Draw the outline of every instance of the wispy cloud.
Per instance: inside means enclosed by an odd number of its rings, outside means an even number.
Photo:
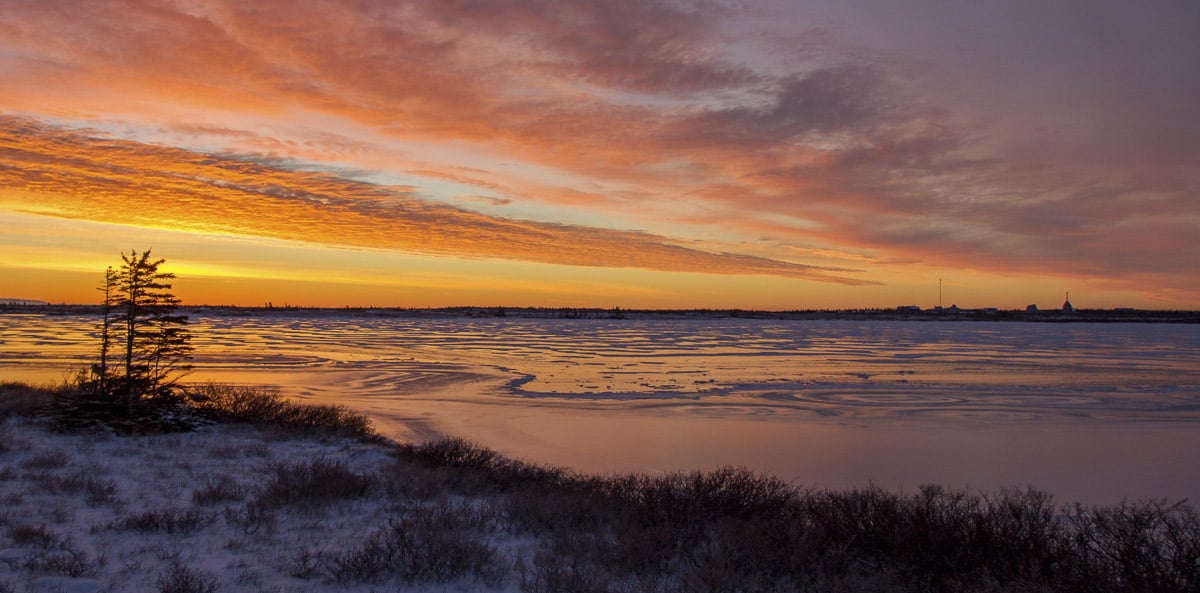
[[[59,215],[299,238],[333,244],[580,265],[766,274],[858,284],[895,261],[1004,274],[1064,275],[1126,288],[1148,284],[1200,299],[1198,220],[1200,117],[1195,117],[1200,80],[1189,74],[1200,48],[1184,26],[1195,8],[1107,19],[1108,8],[1004,8],[987,3],[953,12],[934,2],[915,2],[904,15],[867,14],[858,2],[803,3],[613,0],[207,1],[124,0],[117,2],[0,2],[0,110],[23,117],[6,122],[5,185],[53,195]],[[809,264],[838,260],[871,262],[863,272]],[[704,245],[755,245],[735,255],[695,248]],[[807,14],[844,15],[844,33]],[[918,36],[888,21],[936,23]],[[92,135],[46,125],[51,122],[104,129]],[[503,207],[514,219],[481,214]]]
[[[0,120],[0,187],[39,197],[16,208],[61,217],[179,229],[204,233],[228,233],[301,240],[332,245],[396,250],[442,256],[504,259],[598,267],[622,267],[729,274],[767,274],[849,284],[866,283],[845,274],[853,270],[823,268],[746,255],[711,253],[687,248],[647,233],[491,217],[429,201],[392,187],[385,187],[326,174],[286,169],[275,164],[234,156],[204,154],[63,130],[5,117]]]

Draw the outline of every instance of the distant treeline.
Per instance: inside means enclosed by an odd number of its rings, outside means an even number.
[[[448,317],[489,318],[580,319],[730,319],[817,320],[875,320],[1073,322],[1200,323],[1200,311],[1173,310],[1113,309],[1078,309],[1068,312],[1056,309],[1038,310],[1007,310],[991,308],[971,309],[946,308],[940,309],[920,309],[912,307],[826,310],[769,311],[734,309],[655,309],[510,307],[506,306],[423,308],[377,307],[320,307],[274,306],[251,307],[222,305],[182,307],[183,311],[193,315],[265,316],[275,315],[397,317],[408,318],[444,318]],[[0,313],[28,313],[74,315],[85,314],[101,314],[99,305],[41,304],[0,304]]]

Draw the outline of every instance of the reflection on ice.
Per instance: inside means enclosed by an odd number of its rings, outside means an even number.
[[[667,470],[730,464],[751,466],[805,483],[838,486],[880,483],[913,486],[929,481],[985,487],[1031,482],[1065,497],[1099,501],[1127,496],[1200,496],[1200,472],[1177,453],[1200,447],[1200,327],[1185,325],[868,321],[439,319],[274,314],[266,317],[194,316],[195,369],[189,380],[278,385],[290,397],[348,403],[369,412],[389,433],[405,439],[460,434],[515,455],[592,471]],[[86,363],[94,346],[95,320],[70,316],[0,315],[0,374],[11,379],[54,381]]]

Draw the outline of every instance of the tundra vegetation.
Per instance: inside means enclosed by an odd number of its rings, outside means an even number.
[[[740,468],[658,475],[589,475],[524,463],[462,439],[397,444],[377,435],[364,415],[341,406],[298,405],[268,388],[180,383],[177,374],[190,351],[184,318],[175,314],[168,279],[148,252],[123,256],[123,267],[106,272],[99,362],[78,380],[55,388],[0,382],[0,529],[0,593],[30,590],[200,592],[224,591],[520,591],[524,593],[891,592],[907,593],[1190,593],[1200,590],[1200,517],[1187,502],[1143,501],[1098,506],[1056,503],[1048,493],[1026,488],[983,493],[929,486],[908,493],[868,487],[844,491],[806,489]]]
[[[1189,592],[1200,590],[1200,517],[1186,502],[1144,501],[1098,506],[1056,503],[1049,494],[1032,489],[974,492],[928,486],[911,493],[874,487],[840,491],[807,489],[737,468],[658,475],[586,475],[524,463],[461,439],[399,444],[378,437],[362,414],[336,406],[314,407],[288,402],[269,389],[218,385],[182,386],[174,422],[142,425],[141,435],[117,436],[105,425],[62,422],[59,416],[75,412],[57,405],[72,390],[3,383],[0,394],[0,498],[11,511],[0,518],[0,591],[16,591],[46,577],[94,582],[115,591],[368,591],[372,590],[572,592],[865,591],[932,592]]]

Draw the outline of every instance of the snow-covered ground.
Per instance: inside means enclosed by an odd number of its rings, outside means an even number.
[[[798,490],[781,481],[730,468],[708,473],[593,478],[518,463],[458,440],[414,448],[380,441],[306,437],[236,425],[210,425],[189,433],[143,436],[50,433],[34,419],[0,420],[0,593],[54,593],[147,592],[168,593],[367,591],[548,593],[552,592],[655,593],[806,590],[832,592],[950,590],[1035,593],[1054,591],[1154,591],[1192,593],[1200,579],[1200,516],[1188,505],[1162,501],[1106,507],[1057,506],[1050,495],[1031,489],[976,494],[933,486],[905,495],[874,488],[844,492]]]
[[[519,554],[520,542],[489,527],[489,510],[484,501],[446,500],[443,495],[420,496],[384,445],[345,440],[296,439],[247,427],[220,425],[189,433],[131,437],[53,434],[29,420],[0,420],[0,592],[113,592],[166,591],[274,592],[403,590],[408,591],[517,591],[511,575],[512,558]],[[462,576],[434,567],[408,575],[372,570],[370,554],[406,525],[417,535],[431,517],[441,524],[461,522],[456,531],[464,540],[491,548],[482,570],[469,569]],[[339,483],[304,483],[315,476],[318,481],[332,476]]]

